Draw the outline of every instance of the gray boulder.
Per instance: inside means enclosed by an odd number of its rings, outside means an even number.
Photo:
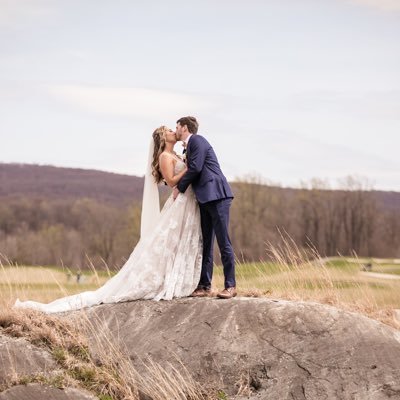
[[[39,347],[33,345],[25,339],[12,337],[0,334],[0,387],[8,387],[12,381],[16,381],[20,378],[31,377],[39,375],[44,377],[51,378],[56,372],[60,372],[60,368],[52,356],[46,349]],[[41,400],[45,399],[52,400],[94,400],[98,398],[83,389],[72,388],[60,389],[46,385],[35,383],[31,383],[26,385],[16,385],[0,392],[0,400]]]
[[[106,329],[126,349],[127,354],[140,369],[140,359],[150,358],[163,366],[171,363],[179,368],[178,357],[196,380],[207,386],[214,386],[237,398],[254,398],[274,400],[296,399],[348,399],[361,400],[400,399],[400,332],[376,321],[355,313],[346,312],[330,306],[308,302],[287,301],[262,298],[237,298],[227,301],[213,298],[199,299],[188,298],[170,301],[140,301],[103,305],[86,310],[87,317],[100,329]],[[95,341],[91,341],[93,354],[97,353]],[[142,372],[146,373],[144,366]]]
[[[32,384],[15,386],[7,390],[0,393],[0,400],[98,400],[98,398],[87,392],[80,389],[72,388],[60,389],[44,385],[34,383]]]
[[[30,375],[41,374],[46,375],[52,372],[56,368],[57,364],[49,352],[41,348],[34,346],[26,340],[22,338],[15,338],[0,334],[0,386],[17,377]]]

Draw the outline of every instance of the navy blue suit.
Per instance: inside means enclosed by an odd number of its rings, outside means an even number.
[[[229,220],[229,212],[231,203],[234,196],[228,183],[220,168],[216,155],[213,149],[206,139],[200,135],[194,134],[189,140],[188,145],[186,150],[188,171],[181,179],[177,186],[179,191],[184,193],[190,184],[194,191],[200,207],[203,242],[203,261],[200,281],[198,287],[205,288],[210,288],[211,284],[213,269],[213,250],[214,238],[216,236],[224,269],[225,283],[225,288],[236,286],[234,253],[228,232]]]

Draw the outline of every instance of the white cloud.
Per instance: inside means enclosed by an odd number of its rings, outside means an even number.
[[[375,8],[377,8],[384,11],[400,11],[400,1],[398,0],[349,0],[353,3],[354,3]]]
[[[198,113],[212,108],[214,104],[207,99],[200,96],[170,91],[144,88],[107,87],[76,85],[58,85],[48,87],[49,93],[55,97],[72,105],[82,110],[98,114],[125,117],[153,118],[156,117],[160,120],[178,116],[180,115]]]

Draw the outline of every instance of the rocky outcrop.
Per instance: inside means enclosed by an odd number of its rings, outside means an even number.
[[[98,400],[98,398],[87,392],[80,389],[72,388],[60,389],[46,385],[36,384],[30,384],[26,385],[18,385],[0,393],[0,400]]]
[[[179,367],[178,358],[198,382],[222,389],[231,396],[237,395],[239,391],[251,394],[251,398],[274,399],[328,399],[391,399],[400,398],[400,332],[376,321],[355,313],[346,312],[330,306],[306,302],[278,301],[262,298],[237,298],[227,301],[215,299],[196,299],[189,298],[165,302],[139,301],[99,306],[86,311],[87,316],[101,329],[109,330],[113,338],[126,348],[129,357],[139,366],[139,360],[149,358],[163,365],[170,363]],[[93,340],[92,353],[96,354],[97,350]]]
[[[221,391],[219,398],[239,399],[298,400],[363,400],[400,399],[400,332],[367,317],[317,303],[274,300],[263,298],[237,298],[228,301],[211,298],[199,299],[188,298],[170,301],[139,301],[103,305],[75,313],[63,314],[62,318],[76,322],[89,321],[89,350],[96,366],[108,362],[103,356],[108,342],[96,339],[109,335],[124,351],[123,357],[130,359],[141,377],[147,382],[146,360],[150,359],[167,370],[172,365],[180,370],[184,367],[202,387]],[[0,400],[33,400],[37,399],[88,400],[97,398],[77,386],[89,387],[79,380],[71,388],[67,379],[59,386],[56,381],[66,372],[46,346],[39,347],[22,338],[14,338],[0,334],[0,387],[4,389],[0,394]]]
[[[0,334],[0,386],[18,377],[23,376],[39,374],[47,375],[49,372],[53,371],[57,364],[49,352],[41,348],[34,346],[26,340],[22,338],[14,338]]]
[[[12,381],[15,385],[7,389],[0,392],[0,400],[96,400],[97,398],[92,394],[80,388],[68,388],[62,389],[51,386],[48,384],[31,383],[25,384],[18,384],[18,380],[27,381],[40,377],[40,380],[51,382],[57,374],[62,374],[62,370],[49,351],[44,348],[33,345],[28,341],[23,338],[10,337],[6,335],[0,334],[0,388],[5,388],[9,386]]]

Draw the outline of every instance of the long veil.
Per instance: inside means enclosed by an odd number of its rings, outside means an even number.
[[[148,234],[152,232],[157,223],[159,219],[160,213],[160,206],[158,186],[152,173],[152,165],[154,150],[154,141],[155,140],[151,139],[149,150],[148,160],[147,167],[145,175],[143,195],[142,205],[141,222],[141,240]]]

